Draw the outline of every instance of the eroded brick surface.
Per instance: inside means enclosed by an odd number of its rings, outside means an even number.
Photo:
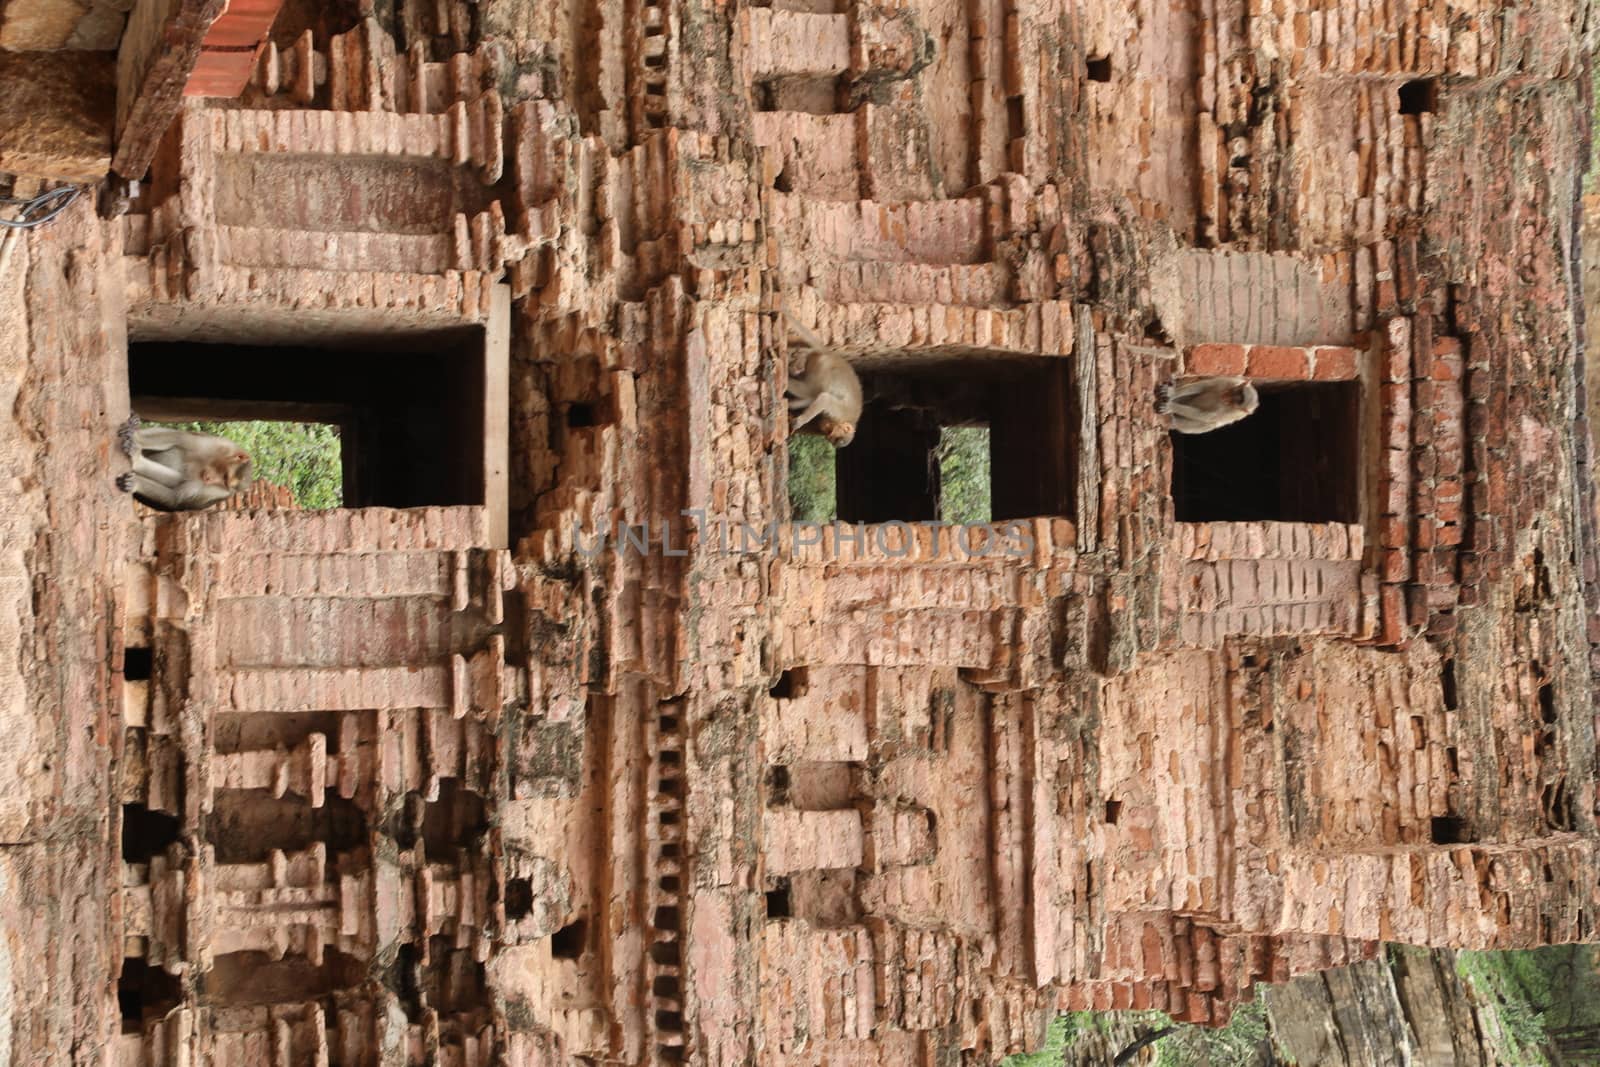
[[[12,482],[0,583],[4,759],[0,1029],[16,1060],[141,1064],[986,1063],[1038,1043],[1047,1015],[1066,1008],[1158,1007],[1186,1020],[1222,1022],[1252,984],[1373,956],[1382,941],[1497,948],[1596,938],[1592,548],[1570,243],[1584,109],[1579,3],[1402,10],[1178,11],[1163,3],[725,9],[693,0],[578,13],[510,0],[449,2],[343,21],[288,3],[237,101],[187,100],[128,214],[99,221],[85,201],[0,254],[0,318],[15,336],[0,456]],[[210,344],[408,351],[508,333],[508,545],[489,502],[302,512],[266,488],[238,507],[176,517],[139,511],[114,489],[129,345]],[[989,421],[1003,529],[984,536],[876,520],[799,537],[788,526],[784,396],[791,346],[780,307],[851,359],[884,398],[865,420]],[[1153,411],[1157,384],[1196,374],[1246,374],[1260,385],[1272,434],[1204,482]],[[1242,470],[1265,453],[1292,458],[1255,497]],[[839,456],[843,507],[856,459],[875,447],[865,435]],[[1003,407],[996,380],[1050,408]]]

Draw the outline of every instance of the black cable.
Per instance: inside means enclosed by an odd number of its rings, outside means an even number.
[[[0,204],[18,206],[17,217],[11,219],[0,217],[0,226],[12,229],[24,230],[36,228],[54,219],[76,200],[81,191],[79,186],[62,186],[45,192],[27,200],[0,196]]]
[[[1113,1061],[1114,1067],[1120,1067],[1131,1062],[1135,1055],[1140,1051],[1172,1033],[1176,1032],[1177,1028],[1173,1026],[1168,1026],[1146,1034],[1122,1050]]]

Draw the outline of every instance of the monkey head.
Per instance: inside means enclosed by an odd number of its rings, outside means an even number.
[[[200,472],[200,480],[204,483],[224,488],[232,492],[247,490],[253,481],[252,461],[250,455],[242,450],[238,450],[218,458],[214,463],[207,466]]]
[[[849,445],[853,440],[855,433],[855,424],[851,422],[828,420],[824,432],[825,436],[835,448],[842,448]]]
[[[1240,410],[1247,414],[1255,412],[1259,405],[1259,395],[1253,384],[1247,381],[1241,384],[1237,392],[1237,400]]]

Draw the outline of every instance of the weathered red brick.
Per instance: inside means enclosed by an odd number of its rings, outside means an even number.
[[[1381,579],[1386,582],[1401,582],[1410,577],[1410,563],[1408,554],[1403,548],[1387,549],[1383,552],[1380,574]]]
[[[1321,381],[1340,380],[1349,380],[1357,377],[1359,368],[1359,354],[1355,349],[1341,346],[1318,346],[1312,350],[1314,361],[1314,378]]]
[[[1380,591],[1380,624],[1378,634],[1378,644],[1386,646],[1396,646],[1402,643],[1404,636],[1404,615],[1405,607],[1402,586],[1395,584],[1385,584]]]
[[[1238,344],[1207,343],[1191,347],[1186,353],[1184,363],[1185,374],[1192,376],[1244,375],[1247,365],[1246,347]]]
[[[1405,600],[1406,622],[1409,627],[1417,629],[1426,625],[1430,614],[1428,605],[1426,588],[1416,584],[1405,585]]]
[[[1303,380],[1310,377],[1310,352],[1304,348],[1258,345],[1249,347],[1248,356],[1249,377],[1264,379]]]

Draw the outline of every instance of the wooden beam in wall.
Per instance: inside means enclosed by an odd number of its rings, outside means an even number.
[[[206,36],[228,5],[228,0],[138,0],[131,11],[118,58],[118,88],[116,149],[111,168],[121,177],[140,180],[148,170],[159,143],[179,112],[187,83],[198,62]]]

